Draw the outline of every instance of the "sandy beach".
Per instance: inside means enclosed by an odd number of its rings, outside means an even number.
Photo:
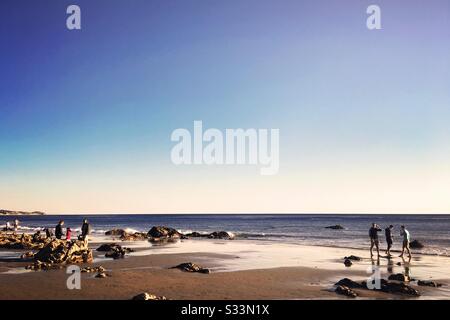
[[[0,299],[95,299],[130,299],[139,293],[146,292],[171,299],[234,299],[238,300],[255,299],[350,299],[334,292],[334,283],[345,277],[358,281],[366,280],[369,275],[366,270],[379,262],[370,260],[368,251],[353,249],[299,245],[267,242],[267,243],[233,240],[206,240],[183,240],[156,246],[144,241],[128,242],[119,242],[123,246],[135,248],[135,252],[131,253],[124,258],[116,260],[105,258],[103,253],[94,250],[94,263],[88,266],[104,266],[111,277],[99,279],[90,273],[81,273],[81,290],[68,290],[66,284],[68,276],[64,269],[45,271],[29,271],[24,268],[30,263],[19,258],[23,251],[17,250],[0,250]],[[381,258],[379,264],[381,275],[385,278],[394,273],[409,273],[414,280],[432,280],[443,284],[441,288],[419,287],[415,281],[411,281],[411,286],[417,289],[422,294],[419,298],[360,289],[355,289],[359,299],[450,299],[448,266],[450,266],[450,258],[437,256],[417,255],[409,263],[399,258],[390,260]],[[193,262],[211,270],[210,274],[191,273],[169,268],[185,262]],[[344,267],[343,256],[356,255],[362,257],[362,261],[355,261],[351,267]],[[106,241],[91,243],[90,247],[95,248]]]

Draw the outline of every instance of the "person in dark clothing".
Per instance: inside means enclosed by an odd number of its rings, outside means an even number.
[[[370,250],[371,256],[372,258],[373,256],[373,247],[376,246],[378,257],[380,256],[379,249],[379,243],[378,236],[378,232],[382,231],[377,224],[373,223],[372,226],[369,231],[369,235],[371,242]]]
[[[393,242],[393,237],[392,233],[393,225],[390,225],[389,227],[385,229],[385,235],[387,244],[386,255],[389,257],[391,257],[390,249],[391,249]]]
[[[55,237],[58,239],[62,239],[62,237],[64,233],[63,232],[63,228],[64,222],[62,219],[55,228]]]
[[[53,237],[53,235],[50,229],[49,228],[45,228],[44,230],[46,234],[46,237],[49,238]]]
[[[88,235],[90,234],[91,228],[91,227],[87,219],[84,219],[83,222],[81,229],[81,239],[84,241],[88,240]]]

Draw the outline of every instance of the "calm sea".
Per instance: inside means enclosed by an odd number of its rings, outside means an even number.
[[[232,232],[241,240],[249,239],[264,241],[278,241],[310,245],[332,246],[354,248],[366,248],[368,243],[368,230],[372,222],[378,223],[383,229],[390,224],[394,224],[394,241],[400,243],[400,225],[405,225],[411,234],[411,238],[419,240],[425,244],[425,248],[418,251],[428,254],[450,255],[450,215],[321,215],[311,214],[287,215],[283,214],[259,215],[174,215],[91,215],[87,216],[93,227],[93,235],[99,235],[113,228],[127,228],[138,231],[147,232],[153,225],[163,225],[172,227],[184,232],[196,231],[204,233],[223,230]],[[44,216],[21,216],[17,218],[21,221],[21,230],[30,232],[46,227],[54,227],[61,218],[65,221],[65,226],[79,232],[83,216],[77,215],[48,215]],[[324,227],[338,224],[342,225],[345,230],[331,230]],[[0,223],[5,224],[7,220],[12,221],[15,217],[0,217]],[[384,232],[379,235],[384,248]]]

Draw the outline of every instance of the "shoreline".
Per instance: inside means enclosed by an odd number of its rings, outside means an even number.
[[[146,292],[176,300],[181,299],[234,299],[238,300],[261,299],[349,299],[334,292],[334,283],[345,277],[358,281],[368,279],[367,269],[373,263],[368,256],[368,251],[350,249],[286,244],[263,244],[237,240],[184,240],[177,242],[153,246],[145,242],[116,242],[125,247],[135,247],[135,252],[129,254],[124,259],[114,260],[103,257],[103,253],[94,250],[94,263],[82,266],[104,266],[111,277],[103,279],[95,279],[93,274],[82,274],[82,290],[68,290],[66,286],[67,275],[64,270],[36,271],[24,271],[25,262],[18,259],[4,259],[4,253],[9,252],[9,257],[14,257],[20,250],[0,250],[0,280],[3,289],[0,293],[0,299],[130,299],[135,295]],[[450,259],[443,257],[431,257],[416,255],[409,264],[401,262],[401,266],[397,266],[398,258],[394,258],[392,273],[404,273],[406,268],[416,279],[439,281],[445,285],[441,288],[415,287],[423,294],[420,298],[414,298],[367,290],[357,290],[360,299],[450,299],[448,267],[450,263]],[[184,262],[194,262],[212,270],[211,274],[189,273],[169,268]],[[353,264],[349,269],[343,265],[343,257],[352,254],[361,256],[362,260]],[[388,273],[388,259],[380,259],[380,267],[384,278]],[[95,248],[105,242],[91,242],[90,247]]]

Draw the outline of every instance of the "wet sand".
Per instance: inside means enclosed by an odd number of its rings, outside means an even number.
[[[95,278],[93,274],[85,273],[81,275],[81,290],[68,290],[66,284],[68,276],[64,270],[38,271],[25,272],[24,266],[28,263],[17,259],[21,252],[1,250],[0,255],[0,299],[130,299],[141,292],[147,292],[170,299],[234,299],[238,300],[255,299],[349,299],[333,292],[333,284],[340,279],[346,277],[356,280],[364,280],[368,277],[367,268],[378,262],[369,258],[367,252],[352,249],[276,244],[264,244],[245,241],[225,241],[190,240],[152,248],[148,243],[120,243],[125,246],[136,246],[137,251],[124,259],[117,260],[105,259],[101,253],[96,252],[96,262],[90,265],[103,265],[111,277],[101,279]],[[449,299],[449,273],[450,259],[445,257],[417,256],[409,263],[405,263],[399,258],[395,258],[389,266],[387,259],[380,259],[380,268],[384,279],[389,274],[388,267],[395,273],[410,272],[412,277],[424,280],[438,280],[446,285],[441,288],[416,287],[422,294],[421,299]],[[184,262],[194,262],[211,269],[212,274],[195,274],[169,268]],[[391,299],[412,299],[402,296],[365,290],[356,290],[362,299],[368,298]],[[363,260],[348,268],[344,266],[342,258],[351,254],[362,256]],[[397,266],[397,261],[403,265]],[[93,248],[99,244],[92,244]]]

